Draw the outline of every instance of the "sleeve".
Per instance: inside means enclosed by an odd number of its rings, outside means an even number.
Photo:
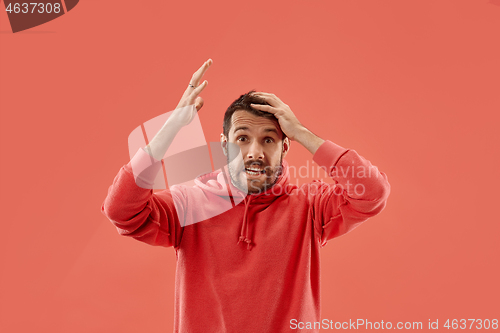
[[[354,229],[369,218],[378,214],[385,208],[390,191],[390,185],[386,174],[381,172],[366,159],[361,156],[354,150],[344,148],[330,141],[325,141],[314,154],[313,159],[334,180],[335,184],[329,184],[322,182],[317,182],[316,189],[312,196],[312,216],[316,235],[321,246],[325,246],[328,240],[342,235]]]
[[[139,149],[129,163],[122,167],[115,178],[101,207],[101,211],[111,222],[116,228],[120,235],[131,237],[142,242],[155,246],[178,247],[182,233],[174,202],[172,197],[172,193],[168,190],[153,193],[153,186],[155,177],[162,167],[160,161],[155,159],[142,149]]]

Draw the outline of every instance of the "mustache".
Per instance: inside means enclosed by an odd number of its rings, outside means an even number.
[[[259,160],[250,160],[244,163],[245,168],[255,167],[253,166],[255,166],[263,168],[267,168],[268,166],[263,161]]]

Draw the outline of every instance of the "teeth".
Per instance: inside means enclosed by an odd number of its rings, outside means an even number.
[[[259,169],[254,169],[248,168],[247,167],[246,172],[252,175],[257,175],[263,173],[263,171]]]

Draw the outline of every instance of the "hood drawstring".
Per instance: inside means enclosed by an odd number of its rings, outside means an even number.
[[[247,244],[247,250],[250,250],[252,246],[251,243],[251,239],[248,238],[248,227],[247,214],[251,197],[252,196],[248,196],[248,202],[245,197],[244,199],[245,203],[245,208],[240,236],[237,245],[241,242],[246,242]]]
[[[197,177],[194,181],[196,186],[207,192],[218,196],[230,201],[232,208],[239,206],[244,200],[245,207],[241,229],[237,244],[242,242],[247,244],[247,249],[251,250],[255,244],[253,244],[250,238],[252,234],[249,223],[249,210],[250,202],[254,202],[256,211],[263,210],[275,200],[279,196],[289,194],[289,185],[294,189],[298,186],[289,184],[289,176],[288,165],[285,159],[282,163],[283,168],[281,173],[273,186],[273,190],[267,190],[265,195],[262,193],[258,195],[249,195],[243,191],[234,186],[231,181],[228,164],[219,170]]]

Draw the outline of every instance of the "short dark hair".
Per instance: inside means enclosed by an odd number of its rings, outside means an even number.
[[[229,133],[231,126],[232,115],[237,111],[243,110],[257,116],[267,118],[275,121],[279,123],[277,118],[273,114],[253,108],[250,104],[255,104],[270,105],[260,98],[251,94],[257,91],[252,90],[242,95],[231,104],[226,111],[224,115],[223,126],[223,134],[227,137],[229,137]],[[283,135],[282,140],[286,138],[285,134],[282,131]]]

